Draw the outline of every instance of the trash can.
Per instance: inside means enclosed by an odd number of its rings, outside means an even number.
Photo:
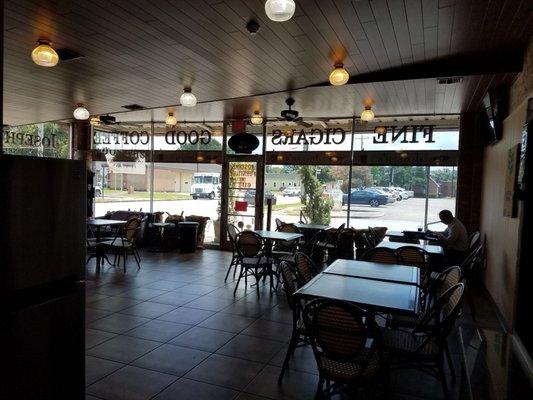
[[[178,225],[179,240],[181,253],[190,253],[195,252],[196,248],[197,238],[199,223],[197,222],[179,222]]]

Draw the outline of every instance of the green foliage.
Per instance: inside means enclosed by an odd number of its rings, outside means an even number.
[[[310,223],[315,224],[329,224],[331,220],[331,211],[333,207],[333,203],[330,199],[322,197],[323,191],[322,186],[316,175],[317,175],[316,167],[312,166],[301,166],[299,169],[303,188],[302,199],[304,206],[303,210]]]
[[[431,178],[433,178],[436,182],[440,184],[446,182],[453,182],[457,180],[457,172],[456,168],[448,167],[443,167],[441,168],[432,168],[430,174]]]
[[[203,144],[199,142],[195,144],[186,143],[182,145],[181,144],[179,150],[186,151],[195,151],[199,150],[210,151],[218,151],[222,150],[222,144],[218,141],[212,138],[210,142],[207,144]]]
[[[53,158],[69,158],[71,141],[70,140],[70,128],[68,124],[62,123],[48,122],[50,123],[24,125],[11,127],[8,132],[3,133],[3,143],[4,151],[8,154],[31,156],[39,156]]]
[[[411,166],[372,166],[371,171],[375,187],[376,186],[398,186],[407,189],[411,189],[415,186],[425,186],[426,178],[426,174],[425,167]]]

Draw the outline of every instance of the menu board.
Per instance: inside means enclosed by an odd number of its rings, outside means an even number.
[[[255,189],[256,181],[256,163],[252,162],[230,162],[230,169],[229,173],[230,177],[231,187],[237,189]]]

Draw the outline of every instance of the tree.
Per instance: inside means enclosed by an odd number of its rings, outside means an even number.
[[[302,195],[302,202],[304,206],[303,210],[310,223],[315,224],[329,224],[331,220],[331,211],[333,207],[333,203],[330,199],[322,197],[323,191],[322,186],[316,175],[316,167],[312,166],[301,166],[299,170],[301,178],[303,190]]]
[[[213,150],[218,151],[222,150],[222,145],[219,141],[212,139],[209,143],[205,144],[203,144],[199,142],[195,144],[187,143],[180,145],[180,150],[187,151],[195,151],[199,150],[208,151]]]
[[[368,166],[352,166],[352,188],[371,186],[373,183],[373,178],[371,170]],[[340,189],[345,193],[349,192],[349,166],[333,166],[330,168],[330,172],[333,177],[335,181],[342,181]]]
[[[9,154],[32,156],[40,156],[54,158],[69,158],[70,150],[70,136],[68,124],[62,123],[50,122],[39,124],[31,124],[12,127],[3,134],[3,144],[5,152]]]

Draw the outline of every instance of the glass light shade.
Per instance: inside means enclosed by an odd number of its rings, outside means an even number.
[[[43,41],[39,41],[39,45],[32,50],[31,56],[34,63],[40,66],[47,67],[52,67],[58,64],[59,57],[55,50],[51,47],[49,42]]]
[[[267,0],[265,4],[265,12],[269,19],[276,22],[281,22],[288,21],[294,14],[296,5],[294,0]]]
[[[333,85],[338,86],[346,84],[348,81],[350,76],[347,70],[341,65],[336,65],[334,70],[330,73],[329,78],[330,83]]]
[[[261,125],[263,121],[263,117],[258,113],[254,113],[254,114],[250,119],[251,124],[254,125]]]
[[[374,119],[375,115],[373,111],[372,111],[370,107],[366,107],[364,111],[361,113],[361,117],[360,117],[362,121],[371,121]]]
[[[78,105],[78,107],[73,111],[73,115],[75,119],[80,120],[86,120],[90,117],[90,113],[89,112],[84,106],[80,105]]]
[[[196,97],[190,90],[186,89],[180,98],[180,104],[186,107],[194,107],[197,103],[197,99]]]
[[[331,162],[335,162],[334,163],[338,161],[338,157],[334,156],[333,156],[330,158]]]
[[[387,128],[384,126],[377,126],[376,128],[375,126],[374,132],[380,134],[385,134],[387,132]]]
[[[168,117],[167,115],[165,122],[166,122],[166,125],[176,125],[177,121],[177,120],[173,113],[168,113]]]
[[[100,124],[100,120],[98,116],[94,116],[90,118],[90,124],[94,126]]]
[[[284,159],[282,155],[277,155],[276,158],[277,161],[283,161],[283,159]]]
[[[289,128],[285,130],[284,129],[283,134],[284,136],[289,137],[293,136],[294,132],[293,129],[289,129]]]
[[[203,155],[202,154],[198,154],[196,157],[196,161],[199,162],[203,162],[205,159]]]

